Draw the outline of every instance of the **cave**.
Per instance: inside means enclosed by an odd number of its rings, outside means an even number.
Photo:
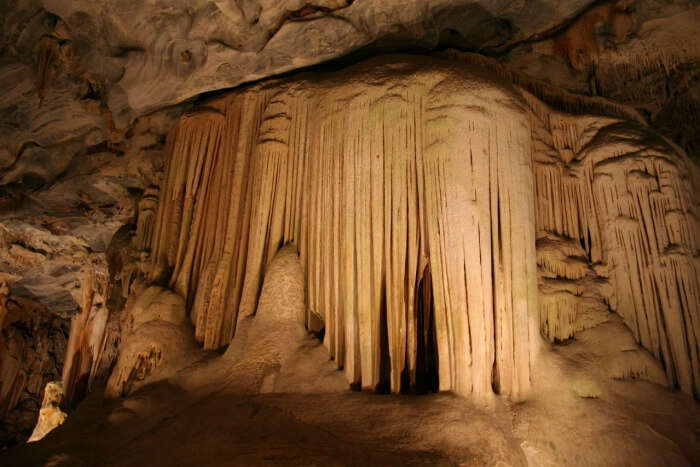
[[[0,4],[0,248],[0,465],[54,466],[99,465],[696,465],[700,456],[700,158],[697,134],[700,111],[700,8],[692,2],[645,0],[487,2],[483,0],[412,1],[372,0],[103,1],[15,0]]]

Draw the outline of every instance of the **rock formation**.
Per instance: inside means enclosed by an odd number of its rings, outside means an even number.
[[[62,424],[66,420],[67,414],[61,410],[59,406],[62,403],[63,393],[62,383],[55,381],[47,384],[44,390],[44,396],[38,419],[37,424],[28,441],[29,442],[38,441],[47,435],[51,431]]]
[[[607,442],[620,450],[600,449],[610,462],[659,463],[661,451],[679,465],[700,454],[696,430],[682,435],[674,426],[696,424],[700,394],[700,213],[698,157],[698,6],[685,0],[523,1],[518,2],[353,0],[189,2],[11,0],[0,5],[0,211],[0,448],[27,440],[37,440],[70,415],[65,425],[36,446],[70,446],[57,438],[100,419],[134,439],[141,435],[126,427],[144,413],[153,420],[182,420],[183,407],[276,404],[291,412],[284,423],[320,426],[302,399],[319,397],[319,407],[353,427],[362,416],[347,418],[343,403],[356,396],[370,409],[378,402],[347,390],[419,394],[448,391],[464,397],[444,407],[477,406],[499,419],[499,448],[468,459],[506,459],[511,463],[599,463],[594,453],[578,454],[571,427],[609,426]],[[413,425],[404,443],[440,447],[461,463],[466,451],[448,434],[423,434]],[[352,442],[393,444],[397,437],[388,434]],[[415,402],[418,416],[430,417],[430,402]],[[620,439],[618,427],[627,424],[635,442]],[[242,464],[263,460],[234,457]]]
[[[2,419],[0,426],[0,438],[3,444],[12,444],[15,439],[27,436],[35,425],[43,388],[50,381],[60,378],[60,372],[65,357],[68,329],[64,322],[37,304],[14,295],[5,282],[0,287],[0,415]]]
[[[700,361],[698,357],[698,311],[700,307],[698,263],[697,170],[672,144],[643,127],[630,122],[583,119],[574,120],[567,116],[551,114],[541,121],[545,128],[539,128],[537,144],[543,148],[535,153],[535,173],[537,196],[538,230],[543,233],[540,261],[543,271],[541,283],[541,321],[551,338],[567,339],[578,330],[601,320],[599,310],[606,306],[620,314],[638,342],[664,363],[669,383],[678,384],[684,391],[700,397]],[[594,320],[584,325],[579,320]],[[554,233],[555,240],[546,238]],[[580,246],[571,243],[579,240]]]
[[[6,284],[9,294],[6,300],[8,315],[4,322],[1,361],[15,369],[6,371],[2,380],[7,392],[15,384],[18,391],[3,418],[2,445],[28,438],[35,424],[41,402],[41,389],[49,381],[62,379],[72,316],[88,313],[86,323],[91,325],[82,351],[86,367],[71,376],[77,378],[65,385],[69,406],[82,399],[84,389],[105,383],[114,360],[119,340],[119,315],[129,290],[122,292],[121,276],[128,276],[130,288],[139,282],[147,254],[133,244],[139,210],[137,204],[143,193],[152,193],[158,182],[156,173],[162,166],[159,142],[169,128],[168,112],[143,119],[134,129],[128,140],[118,148],[105,146],[89,149],[82,148],[62,174],[50,173],[45,180],[47,186],[38,191],[12,178],[0,191],[0,281]],[[35,161],[25,166],[21,163],[14,165],[20,181],[26,170],[49,169],[47,165]],[[85,298],[83,293],[89,286],[95,291],[89,311],[84,310]],[[60,122],[50,119],[43,130],[52,132]],[[148,225],[148,202],[144,202],[142,226]],[[30,377],[32,384],[27,387],[27,379],[14,379],[21,374],[30,375],[37,372],[42,374]],[[83,383],[78,384],[80,373],[93,371]],[[97,353],[88,357],[88,347]],[[77,383],[78,389],[76,398],[72,396]],[[113,274],[120,276],[114,280],[109,277]],[[99,355],[103,357],[99,362],[94,359]]]
[[[228,379],[231,386],[236,392],[256,394],[277,391],[277,381],[281,369],[286,367],[306,334],[302,325],[305,313],[304,277],[301,263],[296,249],[290,245],[279,250],[270,263],[266,271],[254,319],[246,333],[247,345],[241,355],[236,355],[238,349],[233,345],[225,357],[235,362],[229,371]]]
[[[307,313],[316,315],[325,325],[325,345],[350,382],[371,389],[386,381],[398,393],[403,372],[414,385],[417,355],[416,290],[430,265],[440,388],[466,394],[491,394],[493,383],[499,392],[521,399],[529,388],[530,323],[535,323],[534,206],[529,140],[529,122],[522,98],[507,84],[463,68],[418,62],[370,63],[344,74],[354,76],[350,81],[335,79],[283,83],[247,90],[210,104],[212,109],[183,118],[170,137],[166,171],[153,247],[154,272],[169,271],[170,285],[187,299],[197,336],[206,348],[217,348],[233,339],[237,320],[255,312],[264,270],[280,245],[290,242],[298,246],[305,273]],[[382,368],[384,356],[389,356],[389,367]],[[520,226],[517,235],[511,232],[511,224]]]
[[[622,315],[638,342],[665,364],[668,381],[697,396],[697,250],[692,166],[680,151],[639,124],[606,117],[579,116],[548,109],[530,94],[471,64],[450,65],[442,60],[377,60],[322,78],[307,76],[255,86],[203,104],[202,110],[183,118],[168,138],[166,169],[153,245],[153,278],[163,278],[187,300],[197,339],[208,349],[225,345],[234,337],[237,319],[255,313],[264,271],[280,245],[290,242],[298,245],[307,283],[307,327],[313,314],[325,327],[325,345],[351,384],[373,389],[386,382],[398,393],[404,373],[409,385],[415,385],[419,329],[417,316],[425,313],[423,298],[415,294],[430,273],[430,313],[434,314],[440,389],[480,395],[494,391],[520,400],[528,392],[530,357],[536,353],[536,326],[552,339],[567,340],[579,330],[605,322],[611,309]],[[537,263],[540,267],[540,307],[537,311]],[[535,254],[535,226],[541,237]]]
[[[105,393],[109,396],[119,396],[126,395],[139,387],[150,373],[163,363],[190,351],[194,344],[191,330],[187,322],[184,304],[180,296],[159,287],[151,287],[143,291],[127,309],[125,320],[121,327],[121,337],[122,343],[119,348],[119,356],[109,379]]]

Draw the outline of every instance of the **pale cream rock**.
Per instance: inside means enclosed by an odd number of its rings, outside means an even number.
[[[121,327],[121,341],[118,358],[108,381],[104,396],[110,397],[125,396],[147,383],[153,372],[162,365],[194,350],[191,327],[187,321],[184,303],[180,296],[162,287],[152,286],[142,291],[127,308],[127,313]]]
[[[670,143],[653,135],[639,122],[553,111],[531,94],[505,81],[515,77],[486,60],[466,56],[454,61],[398,56],[374,59],[321,77],[308,74],[253,86],[210,101],[200,112],[184,117],[168,137],[166,170],[152,246],[154,279],[171,270],[169,285],[186,299],[197,338],[208,350],[225,345],[234,337],[236,322],[255,313],[264,272],[281,244],[297,245],[306,278],[306,326],[320,319],[325,324],[325,346],[350,383],[373,389],[385,381],[398,393],[404,369],[415,382],[418,329],[416,290],[429,266],[440,388],[483,398],[495,391],[517,400],[526,397],[530,382],[529,369],[538,347],[537,327],[551,339],[564,340],[606,321],[611,310],[620,312],[639,343],[667,363],[668,378],[690,393],[697,391],[696,339],[697,299],[695,200],[691,195],[695,176],[688,159]],[[529,90],[576,112],[589,108],[636,119],[633,111],[598,100],[571,96],[524,81]],[[669,226],[639,238],[644,243],[637,247],[620,236],[637,224],[647,230],[661,221]],[[632,193],[657,190],[653,207],[631,205]],[[653,268],[653,253],[666,243],[676,254]],[[676,289],[668,281],[686,285],[680,299],[667,295]],[[664,335],[656,324],[663,314],[671,329]],[[636,257],[645,264],[644,274],[636,272]],[[381,358],[388,353],[390,366],[382,370]],[[536,231],[541,239],[537,256],[535,248]]]
[[[44,392],[44,396],[36,426],[29,439],[28,442],[32,442],[37,441],[43,438],[51,431],[62,424],[67,419],[67,414],[61,410],[59,406],[63,397],[63,387],[61,381],[54,381],[47,383]]]
[[[216,348],[232,339],[236,321],[255,312],[263,273],[280,244],[297,244],[305,274],[307,314],[321,316],[326,326],[325,343],[337,365],[343,367],[349,381],[372,389],[388,376],[392,391],[399,392],[401,371],[415,372],[417,332],[414,289],[430,263],[441,389],[484,397],[496,390],[520,400],[529,390],[530,340],[537,319],[534,232],[534,197],[529,142],[530,129],[526,103],[513,86],[483,71],[441,61],[399,58],[374,60],[324,80],[305,79],[251,88],[214,103],[212,109],[183,119],[170,136],[167,166],[153,247],[154,271],[173,269],[170,284],[190,302],[197,338],[208,348]],[[382,351],[391,357],[387,376],[379,373]],[[381,332],[388,334],[387,348],[382,350]]]

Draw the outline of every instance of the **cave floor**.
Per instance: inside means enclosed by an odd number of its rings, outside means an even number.
[[[533,396],[525,403],[513,404],[498,396],[482,405],[447,393],[423,395],[382,395],[339,388],[340,374],[324,355],[323,346],[309,338],[296,362],[288,370],[284,387],[297,388],[299,392],[246,395],[232,393],[219,377],[223,368],[212,354],[186,370],[194,379],[165,378],[141,388],[127,398],[109,401],[94,391],[62,425],[38,442],[15,447],[0,455],[0,466],[118,466],[322,465],[693,465],[700,459],[700,406],[685,394],[644,381],[622,381],[603,379],[583,342],[544,349],[533,372]]]
[[[11,450],[2,465],[69,465],[73,466],[114,465],[134,466],[139,465],[451,465],[459,463],[479,465],[498,459],[510,465],[522,464],[524,459],[510,428],[511,421],[504,406],[491,412],[475,409],[458,397],[447,394],[420,396],[393,396],[354,392],[315,394],[267,394],[252,396],[213,394],[202,400],[194,400],[181,390],[168,384],[156,384],[136,393],[122,404],[103,404],[99,397],[91,397],[59,428],[35,445],[30,444]],[[493,415],[502,411],[503,417]]]

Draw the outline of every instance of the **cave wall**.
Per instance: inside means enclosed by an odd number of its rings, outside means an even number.
[[[67,323],[63,320],[34,303],[17,297],[10,297],[10,289],[3,281],[0,285],[0,445],[11,445],[28,436],[34,427],[39,406],[36,400],[41,400],[45,385],[50,381],[60,378],[62,364],[65,357],[68,329]]]
[[[45,383],[63,379],[67,352],[73,360],[76,352],[82,354],[82,363],[74,366],[66,378],[64,405],[72,406],[82,399],[88,389],[102,384],[109,374],[119,343],[119,316],[138,266],[138,244],[130,245],[139,228],[137,218],[148,219],[150,192],[158,190],[156,174],[162,171],[162,145],[173,120],[168,110],[141,119],[120,142],[94,146],[74,139],[72,134],[61,134],[63,124],[51,104],[57,90],[52,88],[45,96],[45,105],[37,109],[26,101],[15,102],[17,110],[48,111],[42,127],[49,137],[25,146],[39,157],[15,164],[6,172],[0,190],[0,286],[9,310],[0,325],[4,337],[0,358],[6,368],[0,382],[6,389],[4,395],[16,394],[5,401],[3,445],[25,441],[35,424]],[[67,167],[44,163],[46,154],[66,156],[61,147],[74,149]],[[69,334],[76,335],[86,328],[85,337],[69,349]],[[1,111],[3,119],[17,115]],[[38,186],[23,182],[30,179],[39,182]]]

